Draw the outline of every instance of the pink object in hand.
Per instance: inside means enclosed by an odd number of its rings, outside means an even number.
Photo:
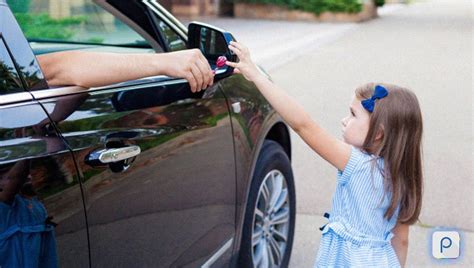
[[[218,69],[226,65],[227,58],[224,56],[219,56],[217,60],[216,61],[216,68],[213,70],[212,71],[213,74],[215,74],[217,70]]]
[[[216,64],[217,68],[221,68],[221,67],[225,66],[227,59],[225,56],[219,56],[216,62]]]

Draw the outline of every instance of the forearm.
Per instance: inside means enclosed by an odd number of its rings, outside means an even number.
[[[295,101],[295,100],[279,87],[272,82],[266,77],[262,74],[259,74],[253,81],[256,85],[261,93],[276,111],[283,119],[293,130],[297,131],[303,127],[305,123],[311,120],[309,115],[300,104]]]
[[[406,262],[408,246],[409,232],[409,225],[404,223],[398,222],[394,228],[393,231],[394,236],[391,241],[391,243],[396,253],[400,263],[402,267],[404,267]]]
[[[395,251],[401,266],[404,267],[406,262],[408,247],[408,241],[409,240],[396,237],[395,236],[392,240],[392,247],[393,247]]]
[[[38,58],[46,79],[51,86],[70,85],[76,85],[88,88],[107,85],[129,80],[132,80],[154,75],[165,74],[165,70],[160,67],[166,59],[162,56],[165,54],[130,54],[108,53],[101,53],[76,51],[70,52],[61,52],[39,56]]]

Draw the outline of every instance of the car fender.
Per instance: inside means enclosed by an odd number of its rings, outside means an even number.
[[[254,84],[248,81],[241,74],[235,74],[221,82],[222,89],[227,99],[231,115],[233,132],[236,169],[236,182],[237,186],[236,201],[236,225],[237,227],[234,245],[234,263],[236,266],[239,252],[246,205],[256,164],[259,154],[264,142],[267,138],[275,140],[283,146],[291,160],[291,146],[289,129],[281,117],[271,106],[268,102],[258,90]],[[278,127],[278,131],[274,130]],[[276,136],[284,136],[279,138]]]

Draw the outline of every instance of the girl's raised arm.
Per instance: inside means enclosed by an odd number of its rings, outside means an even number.
[[[254,82],[259,90],[272,106],[282,117],[289,126],[319,155],[338,169],[343,171],[349,159],[351,151],[351,146],[337,139],[329,134],[318,125],[303,108],[303,107],[284,91],[270,81],[259,71],[257,66],[252,61],[248,49],[241,44],[232,41],[229,47],[238,57],[239,63],[227,62],[227,65],[235,68],[237,73],[242,73],[246,79]]]

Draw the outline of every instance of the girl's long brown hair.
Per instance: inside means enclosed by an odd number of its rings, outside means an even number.
[[[387,97],[376,100],[374,109],[370,116],[369,130],[362,149],[377,156],[384,157],[384,176],[387,182],[386,191],[392,193],[391,203],[384,216],[390,219],[395,212],[398,204],[400,204],[398,222],[413,225],[418,219],[421,210],[423,185],[421,141],[423,128],[421,110],[416,95],[410,90],[390,84],[378,83],[385,87],[389,93]],[[377,84],[369,83],[356,89],[356,97],[361,100],[371,97]],[[377,140],[376,136],[382,134],[381,139]]]

